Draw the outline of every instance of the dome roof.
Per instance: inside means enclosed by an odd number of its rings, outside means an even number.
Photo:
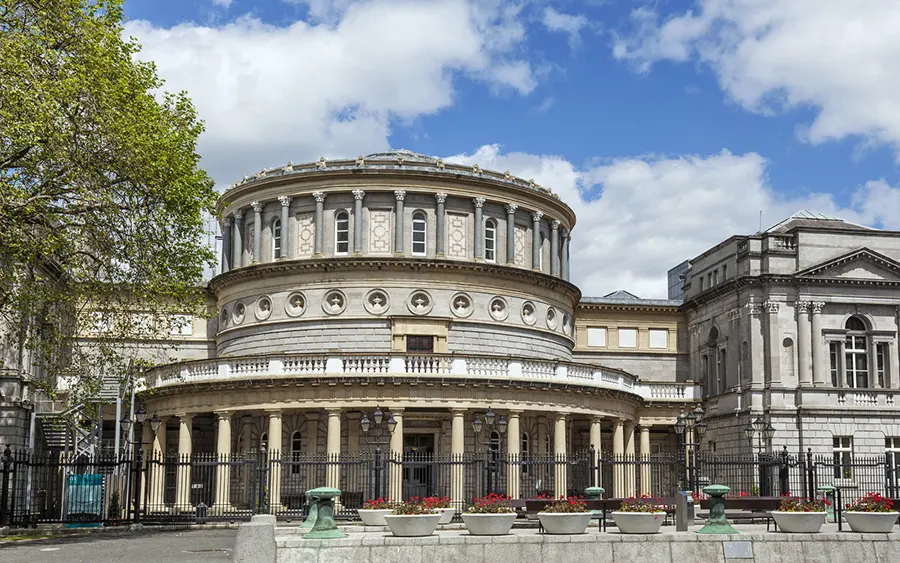
[[[385,151],[367,155],[363,158],[367,161],[370,160],[376,161],[383,160],[402,160],[409,163],[418,162],[436,164],[439,159],[435,157],[430,156],[404,149]]]

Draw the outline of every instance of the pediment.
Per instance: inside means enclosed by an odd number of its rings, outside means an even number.
[[[797,273],[797,277],[843,280],[874,281],[900,282],[900,263],[889,257],[866,248],[862,248],[806,269]]]

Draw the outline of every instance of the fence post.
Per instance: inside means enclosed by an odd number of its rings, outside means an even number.
[[[813,461],[812,451],[809,447],[806,454],[806,468],[807,472],[808,488],[809,495],[807,496],[812,496],[816,492],[815,475],[815,467]]]
[[[135,475],[133,497],[133,523],[140,523],[140,499],[141,485],[142,461],[142,446],[135,446],[136,454],[132,459],[136,459],[134,466]]]
[[[382,471],[381,450],[380,446],[376,446],[374,456],[374,492],[373,499],[381,499],[381,472]]]
[[[267,451],[263,451],[257,454],[258,487],[257,514],[263,514],[267,512],[266,483],[266,474],[270,460]]]
[[[2,485],[0,493],[0,526],[6,526],[9,522],[8,506],[9,502],[9,491],[10,481],[9,476],[11,472],[12,460],[12,451],[7,443],[2,456]]]

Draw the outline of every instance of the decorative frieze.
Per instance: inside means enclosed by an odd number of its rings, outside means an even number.
[[[369,212],[369,252],[372,254],[390,254],[391,250],[391,210],[379,210],[371,209]]]
[[[449,242],[447,252],[448,257],[464,259],[468,257],[467,248],[467,219],[465,215],[452,213],[448,215],[448,240]]]

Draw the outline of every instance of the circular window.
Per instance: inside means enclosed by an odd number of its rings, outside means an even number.
[[[364,302],[365,309],[372,314],[379,315],[385,313],[389,308],[390,304],[388,295],[384,290],[378,289],[373,289],[368,293]]]
[[[472,299],[468,294],[462,293],[456,293],[452,298],[450,304],[450,310],[455,316],[464,318],[470,316],[473,311],[473,303]]]
[[[306,299],[303,293],[295,292],[289,295],[285,304],[285,312],[292,317],[298,317],[304,313],[306,305]]]
[[[523,322],[528,325],[534,325],[537,320],[536,309],[534,303],[530,301],[526,301],[523,305],[521,309],[521,317]]]
[[[418,290],[413,292],[412,293],[408,301],[408,308],[413,314],[422,315],[428,314],[433,309],[433,300],[429,293],[423,290]]]
[[[246,311],[246,306],[242,303],[238,303],[235,307],[232,314],[232,319],[235,324],[239,324],[244,320]]]
[[[547,311],[546,318],[546,323],[549,328],[555,330],[558,325],[558,317],[557,313],[554,308],[550,307]]]
[[[228,317],[228,313],[227,308],[223,307],[220,314],[220,328],[223,329],[227,326]]]
[[[322,303],[322,307],[325,313],[331,315],[337,315],[343,313],[346,308],[346,296],[340,290],[332,290],[327,292]]]
[[[270,298],[266,296],[262,296],[256,301],[255,315],[258,320],[264,320],[271,316],[272,310],[272,302]]]
[[[784,348],[788,348],[792,347],[794,343],[792,339],[793,338],[787,337],[783,339],[783,343],[782,343]]]
[[[492,318],[498,321],[504,321],[508,316],[508,305],[505,299],[498,296],[491,299],[489,303],[489,313]]]
[[[562,329],[565,335],[570,335],[571,331],[571,320],[568,314],[565,313],[563,314]]]

